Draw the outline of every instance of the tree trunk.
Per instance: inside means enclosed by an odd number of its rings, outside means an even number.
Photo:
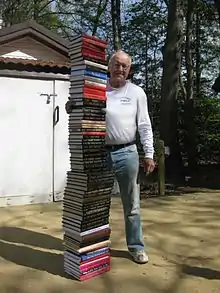
[[[121,12],[120,5],[120,0],[111,0],[111,8],[112,22],[113,40],[113,44],[114,50],[116,50],[121,49],[121,21],[120,10]]]
[[[181,61],[181,53],[183,38],[182,32],[183,22],[183,0],[170,0],[168,4],[168,23],[167,32],[163,54],[163,64],[162,87],[161,97],[160,126],[160,135],[162,140],[164,140],[165,146],[169,148],[170,154],[166,161],[166,167],[168,178],[175,183],[184,183],[184,178],[183,165],[180,148],[178,131],[177,102]]]
[[[197,6],[196,15],[196,51],[195,49],[196,57],[196,98],[198,98],[200,97],[201,81],[201,58],[200,54],[201,48],[201,44],[200,40],[201,36],[201,31],[200,12],[198,7]],[[199,3],[199,0],[197,0],[197,3]]]
[[[196,134],[196,130],[194,118],[194,73],[193,69],[192,50],[193,26],[193,20],[194,0],[189,0],[187,1],[186,26],[186,44],[185,49],[186,71],[187,80],[186,89],[186,99],[184,107],[184,116],[186,133],[185,142],[188,160],[188,167],[190,171],[191,175],[195,174],[197,166],[197,157]]]
[[[219,25],[220,23],[220,0],[214,0],[215,4],[219,17]]]
[[[212,88],[215,92],[217,95],[220,91],[220,73],[219,75],[216,79],[212,87]],[[219,20],[219,26],[220,24],[220,0],[214,0],[215,4],[218,14],[219,18],[218,16]]]

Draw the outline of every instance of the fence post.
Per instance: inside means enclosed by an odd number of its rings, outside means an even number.
[[[164,141],[162,140],[158,140],[158,159],[157,157],[158,163],[158,191],[159,195],[165,195],[165,154]]]

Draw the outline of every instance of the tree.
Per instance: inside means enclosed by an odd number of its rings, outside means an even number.
[[[184,105],[184,114],[185,132],[186,130],[185,136],[186,142],[185,140],[185,145],[187,153],[188,163],[189,170],[194,174],[196,172],[197,162],[197,158],[196,135],[196,130],[194,120],[194,78],[193,55],[193,20],[195,4],[195,0],[187,0],[186,19],[186,38],[185,53],[186,75],[186,97]]]
[[[163,50],[163,64],[162,85],[161,96],[160,119],[160,135],[162,140],[164,140],[165,146],[169,148],[170,154],[166,162],[168,173],[175,182],[180,182],[184,181],[183,167],[181,154],[179,141],[178,124],[177,100],[179,87],[179,82],[181,63],[181,55],[183,40],[182,28],[184,21],[184,1],[180,0],[170,0],[168,4],[168,21],[167,32],[164,49]]]
[[[122,49],[121,48],[121,1],[119,0],[111,0],[111,7],[112,25],[113,42],[113,46],[114,50]]]
[[[212,87],[212,88],[216,93],[220,93],[220,73],[219,75],[216,79]],[[216,8],[218,13],[219,19],[219,25],[220,23],[220,0],[214,0]]]
[[[214,0],[215,5],[219,16],[219,25],[220,23],[220,0]]]

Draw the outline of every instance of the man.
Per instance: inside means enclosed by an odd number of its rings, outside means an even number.
[[[153,158],[154,153],[153,142],[153,136],[151,124],[148,112],[147,99],[143,89],[127,80],[131,66],[131,57],[123,51],[119,50],[112,55],[109,62],[109,69],[110,77],[108,81],[106,94],[107,98],[106,117],[106,146],[109,162],[114,171],[119,186],[124,212],[126,239],[128,250],[134,261],[140,264],[148,263],[148,257],[144,250],[144,245],[140,215],[140,195],[137,180],[139,169],[139,158],[135,141],[137,129],[138,130],[145,154],[144,163],[145,172],[148,174],[152,172],[155,166]],[[67,113],[71,112],[71,104],[67,102],[66,107]]]

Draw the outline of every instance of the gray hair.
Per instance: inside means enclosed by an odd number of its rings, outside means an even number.
[[[130,55],[129,55],[124,51],[120,49],[120,50],[115,51],[110,57],[108,64],[108,67],[110,67],[116,56],[117,55],[120,53],[124,54],[129,60],[129,65],[131,65],[132,61],[132,59]]]

